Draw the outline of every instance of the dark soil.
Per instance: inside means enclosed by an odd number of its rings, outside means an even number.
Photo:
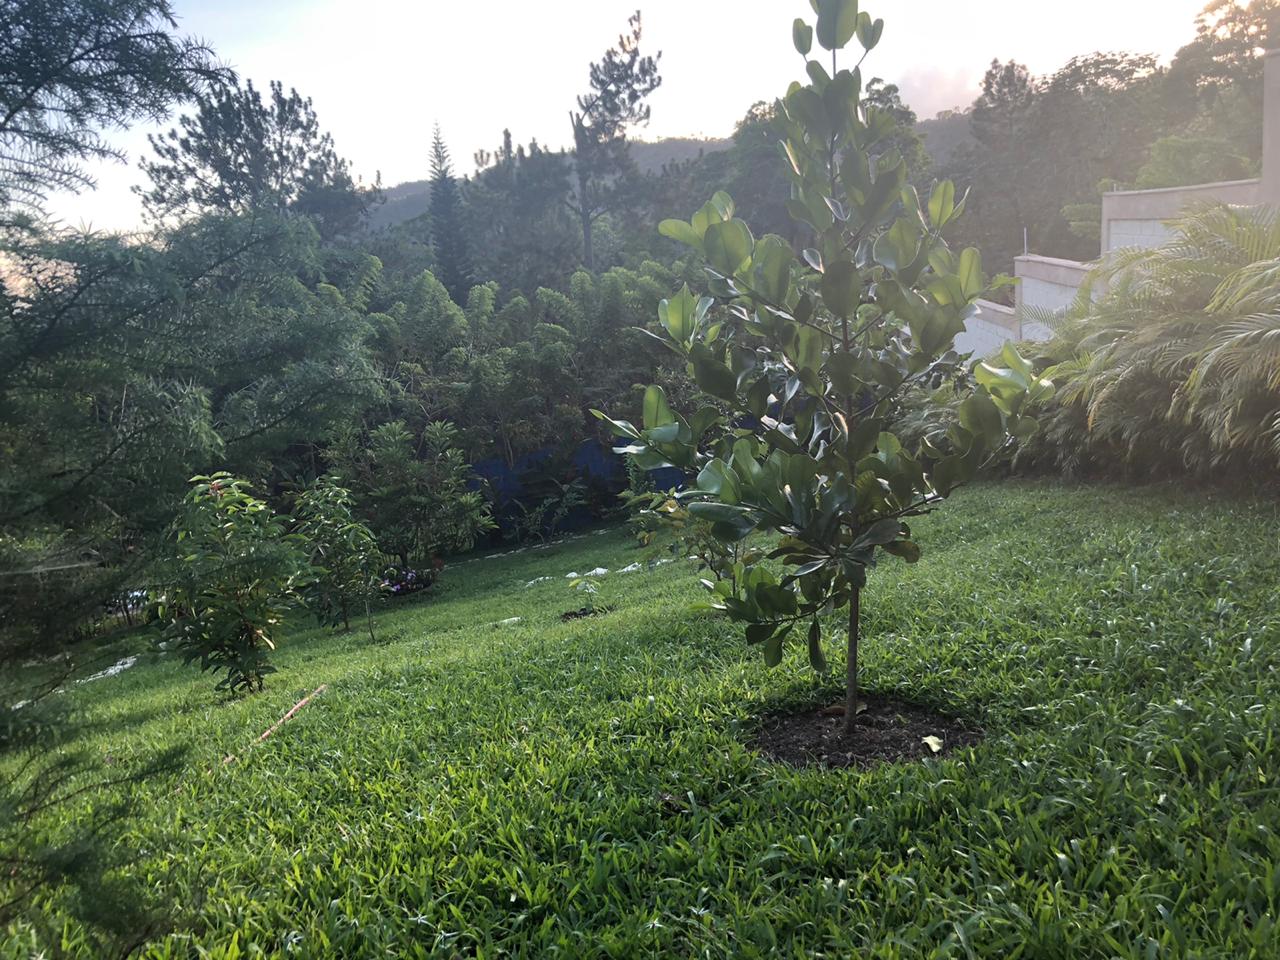
[[[595,608],[587,606],[578,609],[565,612],[561,614],[561,620],[566,622],[574,620],[603,614],[610,611],[613,607],[601,607]]]
[[[808,708],[796,713],[770,715],[765,718],[751,745],[770,759],[795,766],[853,767],[863,769],[885,763],[920,760],[945,755],[956,749],[975,744],[984,737],[981,729],[961,719],[944,716],[924,707],[889,698],[870,696],[865,699],[865,709],[858,714],[856,729],[851,737],[845,737],[843,709],[837,708]],[[936,737],[942,741],[942,749],[937,753],[924,741],[924,737]]]

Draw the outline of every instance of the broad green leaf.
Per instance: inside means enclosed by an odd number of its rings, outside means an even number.
[[[780,665],[782,658],[782,647],[785,636],[789,631],[789,627],[776,632],[764,642],[764,659],[766,666],[771,668]]]
[[[928,205],[928,211],[931,224],[935,230],[940,229],[950,221],[955,210],[955,190],[954,183],[949,180],[944,180],[935,185],[931,193]]]
[[[919,253],[921,238],[919,231],[911,222],[904,218],[898,218],[890,229],[881,235],[877,240],[874,247],[874,256],[878,262],[894,272],[901,270],[914,261]]]
[[[982,268],[980,252],[975,248],[969,247],[961,252],[959,259],[957,274],[965,294],[967,300],[972,300],[984,291],[986,286]]]
[[[793,24],[793,41],[796,51],[803,56],[807,56],[812,49],[813,33],[813,28],[801,18],[796,18]]]
[[[840,50],[856,35],[858,21],[858,0],[818,0],[818,18],[816,28],[816,35],[820,45],[827,50]]]
[[[887,552],[903,559],[908,563],[913,564],[919,561],[921,554],[920,547],[915,542],[908,540],[900,540],[883,545],[883,549]]]
[[[690,357],[694,372],[694,378],[699,387],[707,393],[724,400],[732,401],[736,398],[737,377],[728,366],[716,358],[705,348],[693,350]],[[695,343],[695,348],[701,346]]]
[[[748,508],[738,505],[713,502],[696,502],[689,505],[689,512],[695,517],[712,522],[727,522],[732,523],[749,518],[750,512]]]
[[[869,14],[862,12],[858,15],[857,32],[860,44],[865,50],[869,51],[877,45],[883,32],[884,22],[881,18],[873,21]]]
[[[810,663],[814,670],[825,673],[827,669],[827,663],[821,646],[821,630],[819,621],[815,618],[810,625],[808,633],[808,647]]]
[[[706,464],[697,476],[696,483],[698,490],[705,492],[729,504],[737,504],[741,499],[739,482],[736,474],[721,460],[713,459]]]
[[[592,409],[590,412],[599,419],[609,424],[615,435],[625,437],[629,439],[641,439],[641,433],[630,422],[623,420],[615,420],[609,417],[603,412],[597,409]]]
[[[976,436],[982,437],[994,444],[1004,433],[1004,425],[1000,411],[987,392],[979,390],[972,393],[961,402],[958,409],[959,419],[962,426]]]
[[[673,340],[682,345],[687,345],[693,337],[695,330],[695,316],[699,306],[686,283],[674,297],[660,301],[658,310],[660,323],[667,331]]]
[[[778,238],[773,236],[765,236],[756,246],[753,259],[754,267],[754,282],[756,291],[772,304],[779,305],[785,304],[790,290],[790,276],[792,263],[794,258],[790,247]]]
[[[675,422],[672,414],[663,388],[656,384],[651,384],[646,389],[643,401],[643,420],[645,427],[651,429]]]
[[[841,260],[828,264],[822,276],[820,287],[823,300],[828,310],[837,317],[846,318],[852,315],[859,305],[862,286],[862,277],[856,266],[851,261]]]
[[[754,240],[748,227],[742,220],[733,219],[709,226],[704,237],[704,245],[707,259],[711,266],[725,276],[733,276],[751,256],[754,245]]]
[[[690,223],[677,219],[665,219],[659,223],[659,233],[671,239],[699,250],[702,250],[702,239]]]

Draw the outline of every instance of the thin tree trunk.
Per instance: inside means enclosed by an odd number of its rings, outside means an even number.
[[[593,224],[589,210],[583,209],[580,215],[583,235],[583,257],[585,269],[590,272],[594,272],[593,233]]]
[[[846,700],[844,734],[851,737],[856,726],[858,711],[858,649],[860,634],[860,589],[855,587],[850,601],[847,647],[846,688]]]

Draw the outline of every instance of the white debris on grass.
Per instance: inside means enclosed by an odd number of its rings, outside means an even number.
[[[546,582],[552,580],[553,578],[549,576],[542,576],[529,581],[525,585],[526,589],[540,583]]]
[[[522,618],[520,617],[512,617],[490,624],[494,627],[504,627],[516,625],[521,622]]]
[[[642,571],[642,565],[638,562],[634,562],[620,569],[616,573],[625,574]]]
[[[136,664],[139,658],[136,654],[122,659],[111,666],[94,674],[76,681],[77,684],[82,684],[114,676],[130,668]]]
[[[585,574],[584,576],[591,577],[600,577],[608,575],[611,571],[607,568],[603,567],[597,567]]]
[[[582,575],[577,572],[571,572],[565,575],[565,579],[577,579]]]
[[[87,677],[81,678],[74,681],[77,685],[115,676],[135,665],[139,659],[139,655],[132,655],[119,660],[115,664]],[[10,710],[15,711],[22,709],[31,704],[32,700],[23,700],[11,705]],[[60,686],[52,692],[56,694],[65,693],[65,687]]]

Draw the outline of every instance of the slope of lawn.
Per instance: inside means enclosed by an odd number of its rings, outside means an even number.
[[[771,672],[732,625],[687,609],[701,593],[688,561],[600,580],[606,615],[562,623],[559,614],[583,603],[564,575],[641,559],[625,530],[450,567],[435,596],[381,613],[381,642],[307,629],[286,637],[265,694],[227,703],[212,692],[213,680],[168,658],[145,657],[130,671],[70,690],[94,729],[86,746],[121,766],[175,742],[191,746],[181,771],[137,787],[141,803],[128,832],[132,876],[166,905],[172,929],[147,947],[151,957],[757,956],[906,957],[1273,957],[1280,951],[1280,696],[1279,511],[1275,503],[1160,490],[1008,483],[971,489],[917,526],[924,560],[877,569],[867,596],[864,678],[869,687],[971,719],[988,731],[984,742],[943,759],[838,773],[771,765],[745,746],[756,718],[783,705],[823,704],[837,697],[842,647],[830,645],[835,674],[816,679],[799,645]],[[29,956],[37,946],[87,955],[74,924],[63,930],[56,901],[44,905],[53,941],[25,926],[10,928],[5,956]],[[297,701],[324,682],[329,688],[265,743],[249,744]]]

